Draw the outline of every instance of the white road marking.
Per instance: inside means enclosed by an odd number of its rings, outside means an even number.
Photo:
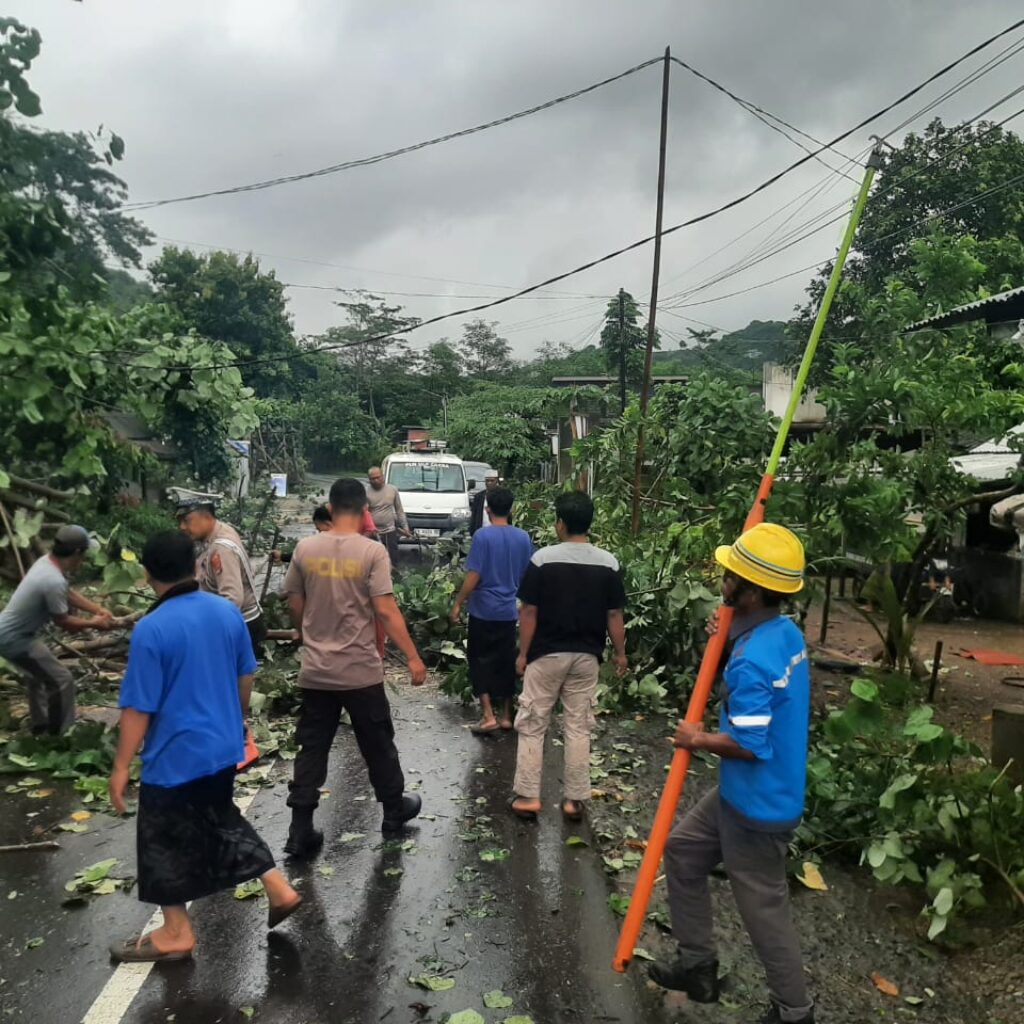
[[[153,968],[153,963],[120,963],[84,1017],[81,1024],[120,1024]],[[259,790],[251,790],[236,799],[236,804],[244,816]],[[142,932],[146,935],[163,924],[162,912],[157,908]]]

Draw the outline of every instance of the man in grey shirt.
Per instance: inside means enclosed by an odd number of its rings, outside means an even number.
[[[0,616],[0,656],[28,674],[27,684],[32,730],[34,734],[62,734],[75,722],[75,689],[72,675],[36,635],[51,621],[69,633],[91,629],[109,630],[115,622],[107,610],[69,588],[68,577],[80,568],[92,543],[86,530],[79,526],[63,526],[58,531],[50,554],[39,559],[32,565]],[[70,615],[70,609],[88,612],[93,618]]]
[[[409,528],[398,489],[385,482],[383,471],[380,467],[372,467],[368,472],[369,487],[368,494],[368,504],[380,540],[386,547],[390,558],[393,572],[397,565],[399,545],[399,530],[405,537],[412,537],[412,532]]]

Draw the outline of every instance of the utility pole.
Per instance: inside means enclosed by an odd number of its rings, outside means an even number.
[[[638,535],[640,523],[640,504],[645,445],[644,428],[647,411],[652,368],[660,271],[667,145],[669,88],[671,59],[670,48],[666,47],[664,59],[656,216],[651,294],[644,367],[640,397],[640,410],[632,501],[631,531],[633,536]]]
[[[619,342],[619,375],[621,412],[625,413],[627,402],[627,354],[625,334],[625,294],[624,289],[620,288],[618,296]]]

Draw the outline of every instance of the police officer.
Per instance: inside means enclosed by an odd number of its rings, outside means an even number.
[[[196,575],[201,589],[228,599],[239,608],[247,625],[257,660],[262,660],[267,633],[258,596],[258,590],[251,563],[240,536],[232,526],[216,518],[215,507],[208,498],[187,498],[179,502],[177,511],[180,528],[197,543]]]
[[[806,988],[799,940],[790,915],[786,869],[787,846],[803,812],[807,755],[810,684],[805,640],[795,624],[779,612],[783,598],[802,589],[805,562],[802,544],[789,530],[775,524],[761,524],[743,534],[733,545],[717,548],[716,558],[725,570],[722,585],[723,602],[736,610],[730,632],[732,650],[724,672],[724,689],[719,732],[705,731],[703,725],[680,722],[672,743],[679,748],[708,751],[720,757],[720,782],[675,825],[664,854],[673,932],[679,944],[678,958],[672,963],[651,965],[650,977],[661,986],[685,992],[693,1002],[717,1002],[720,989],[708,875],[720,862],[724,865],[741,916],[767,975],[771,1004],[759,1024],[814,1024],[814,1009]]]

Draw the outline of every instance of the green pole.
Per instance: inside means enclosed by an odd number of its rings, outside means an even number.
[[[792,422],[804,391],[819,341],[827,321],[832,303],[840,283],[848,254],[865,207],[872,182],[880,163],[881,149],[879,144],[873,150],[868,160],[864,178],[841,244],[793,385],[792,391],[766,467],[766,475],[775,477]]]

